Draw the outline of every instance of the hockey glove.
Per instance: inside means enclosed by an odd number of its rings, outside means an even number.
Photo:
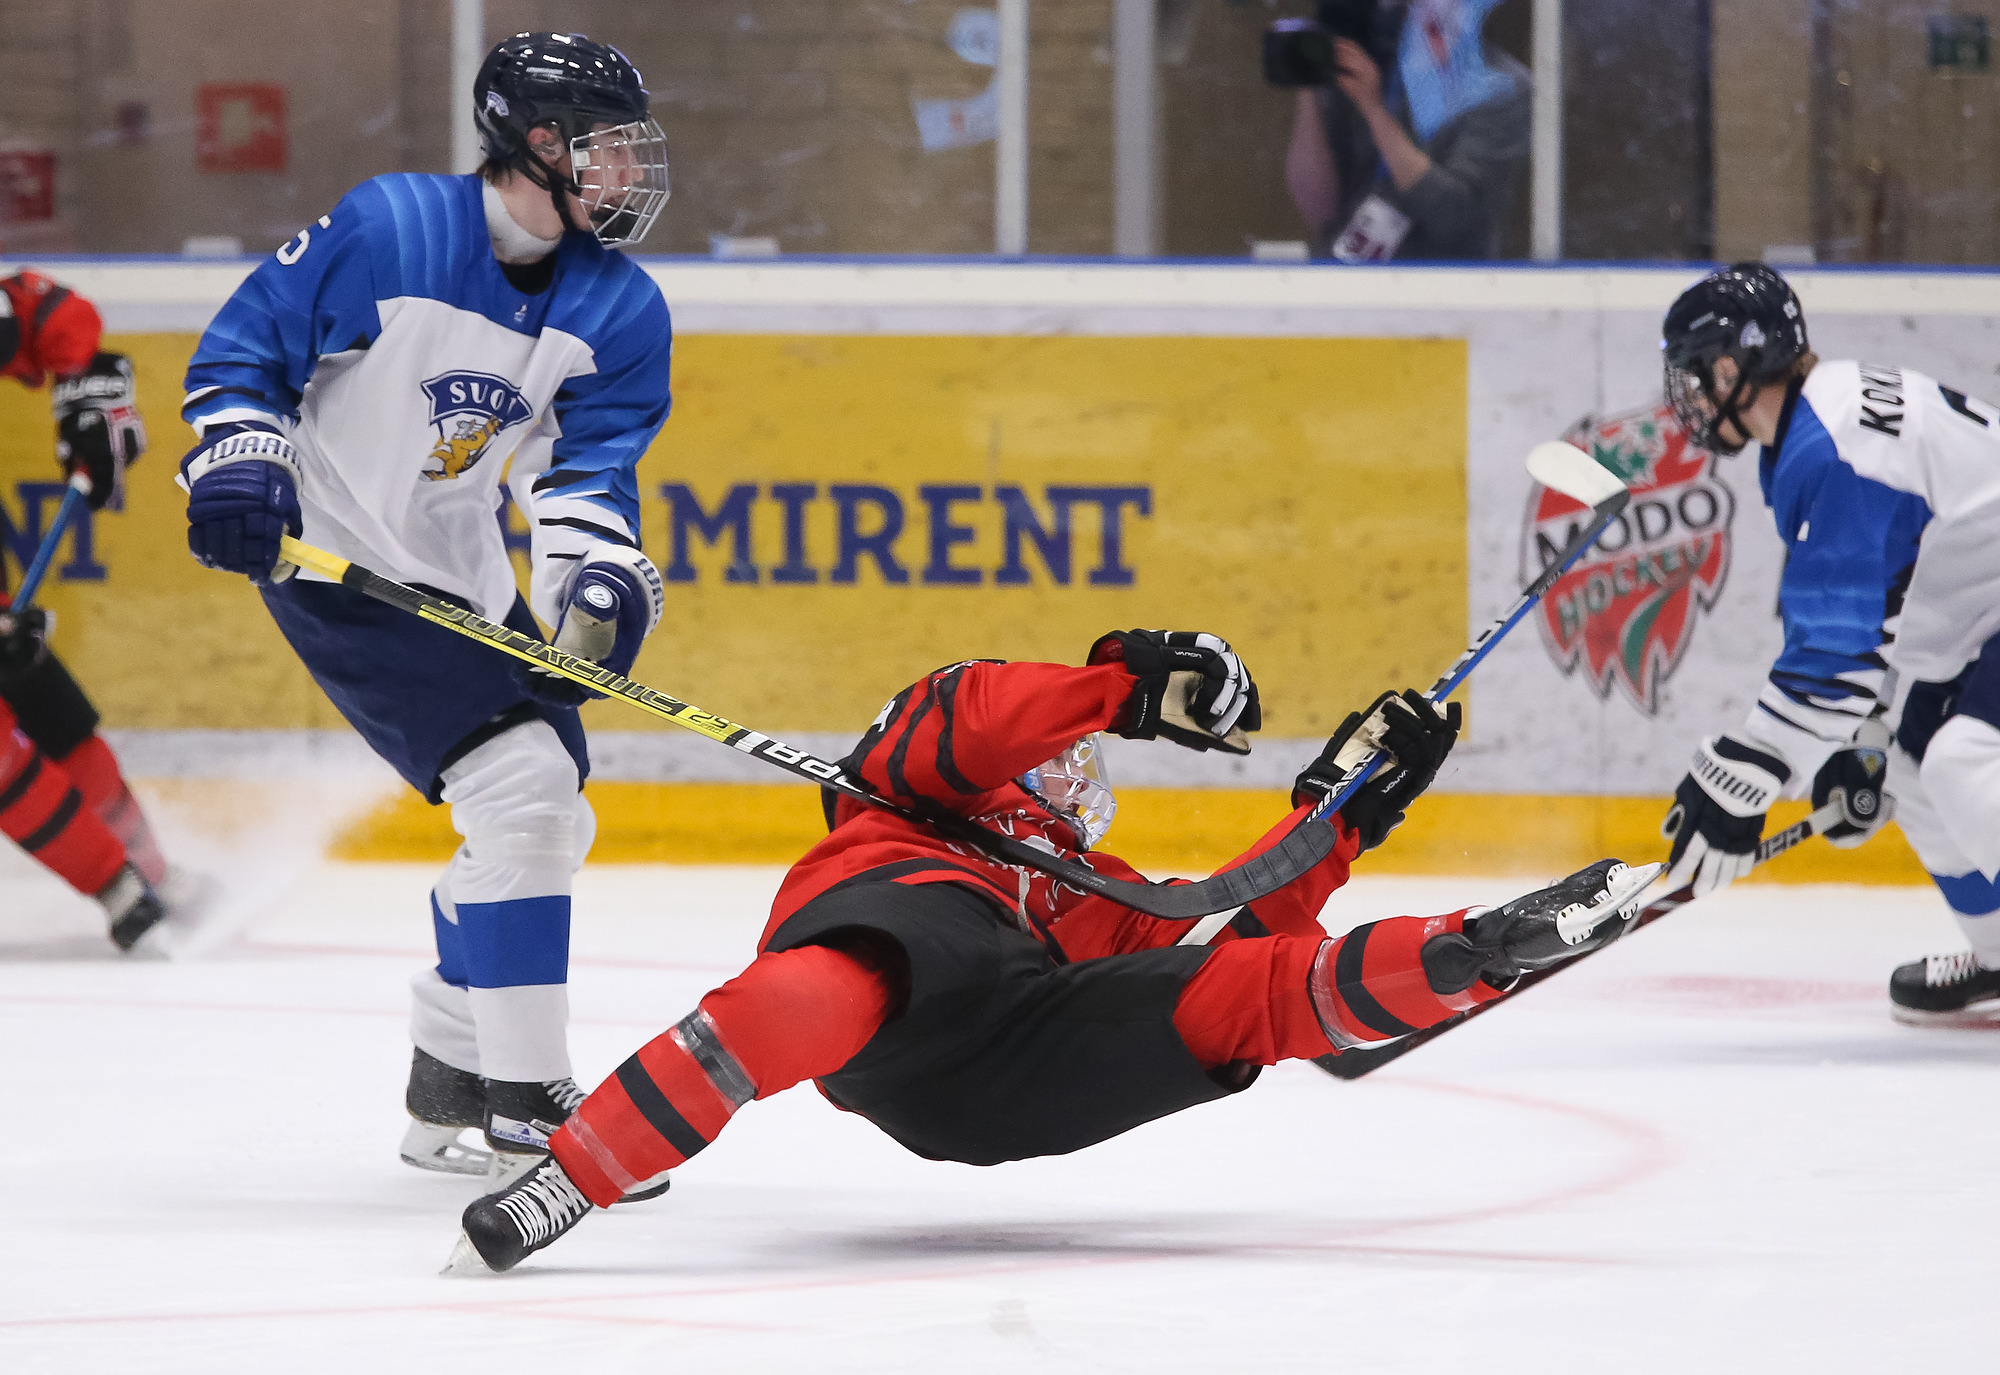
[[[1606,945],[1627,930],[1638,909],[1638,897],[1663,867],[1655,863],[1632,868],[1615,859],[1601,860],[1556,883],[1468,919],[1462,933],[1439,934],[1424,943],[1419,955],[1432,990],[1442,994],[1462,993],[1480,978],[1503,991],[1523,974],[1566,961]]]
[[[570,585],[551,644],[559,651],[592,661],[621,676],[629,674],[643,641],[657,624],[664,604],[663,584],[652,562],[637,550],[621,546],[602,546],[581,564]],[[525,694],[548,707],[574,707],[605,694],[560,677],[539,666],[518,662],[516,675]]]
[[[1892,816],[1893,802],[1883,791],[1887,762],[1888,731],[1878,718],[1864,722],[1853,744],[1832,754],[1815,777],[1812,793],[1814,811],[1837,798],[1844,818],[1823,833],[1825,839],[1838,848],[1854,848],[1869,839]]]
[[[1690,770],[1677,788],[1675,801],[1662,823],[1661,834],[1672,842],[1667,877],[1670,888],[1690,887],[1699,898],[1748,874],[1755,865],[1755,854],[1768,809],[1792,774],[1788,765],[1779,757],[1724,735],[1702,741]]]
[[[99,351],[81,373],[53,384],[53,407],[57,429],[56,455],[67,478],[81,468],[92,484],[88,500],[91,510],[123,509],[124,470],[146,452],[146,434],[136,403],[136,389],[131,361],[123,355]]]
[[[302,534],[302,516],[297,494],[298,467],[295,449],[274,427],[263,425],[233,424],[213,426],[183,462],[181,482],[189,494],[189,549],[204,566],[245,574],[259,586],[283,581],[297,570],[280,558],[280,537]]]
[[[1163,738],[1198,751],[1218,749],[1244,756],[1251,752],[1247,734],[1262,727],[1258,691],[1241,659],[1222,638],[1206,633],[1134,630],[1107,634],[1094,643],[1086,660],[1089,665],[1122,662],[1138,681],[1115,733],[1129,739]]]
[[[47,657],[47,636],[53,628],[53,616],[42,608],[34,607],[20,613],[0,607],[0,690],[12,687],[27,678]]]
[[[1971,672],[1969,668],[1949,682],[1918,681],[1914,683],[1905,701],[1895,736],[1896,742],[1915,760],[1921,764],[1933,736],[1956,711],[1958,698]]]
[[[1364,713],[1349,713],[1318,758],[1296,779],[1292,802],[1296,808],[1335,795],[1345,774],[1379,749],[1391,756],[1339,809],[1342,822],[1360,836],[1362,852],[1378,847],[1404,818],[1406,809],[1431,784],[1454,744],[1463,717],[1459,703],[1448,703],[1442,710],[1413,689],[1400,694],[1385,693]]]

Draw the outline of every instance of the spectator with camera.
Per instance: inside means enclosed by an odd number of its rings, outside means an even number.
[[[1483,42],[1483,22],[1499,0],[1319,0],[1314,20],[1280,20],[1265,37],[1265,73],[1272,85],[1296,89],[1295,117],[1286,161],[1287,187],[1308,228],[1314,255],[1351,262],[1403,259],[1489,259],[1495,256],[1530,148],[1531,78],[1525,66]]]

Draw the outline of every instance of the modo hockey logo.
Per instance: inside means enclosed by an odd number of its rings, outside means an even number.
[[[1634,494],[1629,508],[1555,585],[1541,603],[1541,628],[1552,658],[1567,676],[1581,667],[1599,697],[1608,697],[1614,681],[1643,714],[1657,712],[1658,693],[1688,649],[1698,614],[1712,610],[1721,593],[1729,565],[1734,496],[1714,473],[1715,456],[1693,445],[1664,400],[1615,417],[1583,419],[1564,436],[1624,481]],[[1541,573],[1583,521],[1584,508],[1560,493],[1537,487],[1530,499],[1524,542],[1525,579]]]
[[[440,433],[427,458],[438,466],[425,468],[420,476],[427,481],[454,480],[477,464],[500,431],[530,418],[534,411],[516,387],[504,378],[478,372],[453,371],[420,383],[430,403],[430,420]]]

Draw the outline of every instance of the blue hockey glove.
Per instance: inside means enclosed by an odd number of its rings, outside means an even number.
[[[659,620],[664,600],[663,585],[656,569],[642,553],[620,546],[611,546],[591,555],[579,568],[571,584],[551,644],[566,653],[590,660],[622,676],[629,674],[640,647]],[[518,662],[517,676],[526,695],[548,706],[573,707],[606,695],[559,677],[538,666]]]
[[[280,536],[302,534],[302,516],[297,494],[298,465],[293,445],[272,427],[246,425],[214,426],[183,462],[181,483],[191,495],[187,511],[190,551],[202,565],[245,574],[257,586],[283,581],[297,570],[280,559]]]

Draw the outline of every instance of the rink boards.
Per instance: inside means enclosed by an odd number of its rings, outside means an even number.
[[[1114,625],[1215,627],[1245,650],[1265,694],[1266,738],[1248,762],[1126,746],[1113,763],[1131,793],[1121,845],[1154,864],[1207,864],[1248,842],[1272,814],[1272,799],[1345,712],[1388,684],[1427,681],[1539,565],[1564,516],[1540,505],[1519,460],[1532,443],[1658,395],[1657,319],[1692,269],[1349,270],[1234,264],[649,262],[676,316],[675,412],[640,468],[643,540],[668,579],[669,610],[634,676],[822,753],[838,754],[896,688],[936,665],[971,656],[1069,659]],[[1641,475],[1632,518],[1477,673],[1467,691],[1470,725],[1440,792],[1373,863],[1413,869],[1544,869],[1614,849],[1639,859],[1662,848],[1652,829],[1697,737],[1741,720],[1780,641],[1773,600],[1781,552],[1746,461]],[[348,768],[352,742],[241,581],[199,570],[187,556],[172,466],[192,437],[177,417],[181,373],[201,326],[249,265],[72,260],[39,265],[98,301],[117,346],[135,356],[153,452],[134,473],[127,511],[94,519],[65,547],[49,598],[63,622],[58,639],[139,774],[182,777]],[[603,703],[591,708],[604,858],[785,859],[811,830],[810,794],[758,786],[751,762]],[[1983,273],[1797,273],[1819,354],[1900,362],[1992,396],[2000,279]],[[0,389],[0,536],[28,550],[56,499],[44,397]],[[452,841],[443,820],[409,798],[355,824],[338,844],[352,858],[433,852]],[[1897,837],[1848,855],[1810,846],[1785,864],[1801,878],[1920,879]]]

